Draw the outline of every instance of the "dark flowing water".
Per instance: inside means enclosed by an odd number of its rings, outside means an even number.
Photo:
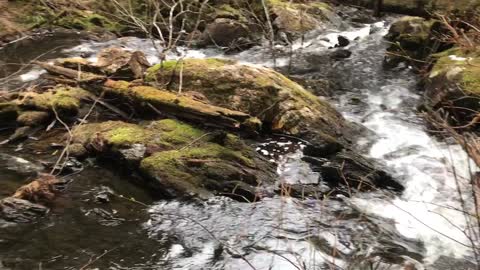
[[[386,45],[382,38],[388,26],[387,21],[369,25],[337,25],[326,31],[313,32],[304,39],[293,44],[294,58],[288,56],[289,47],[278,47],[286,52],[276,60],[277,66],[290,67],[293,72],[310,79],[329,79],[335,82],[336,90],[330,99],[349,120],[362,124],[370,131],[358,137],[357,146],[363,153],[379,160],[407,188],[400,197],[385,190],[356,194],[350,198],[340,195],[324,200],[311,199],[301,200],[276,196],[251,204],[241,203],[222,197],[203,202],[153,201],[149,194],[132,184],[136,179],[118,174],[107,163],[100,166],[91,161],[80,174],[69,176],[73,181],[68,190],[55,204],[48,217],[27,225],[0,223],[0,269],[79,269],[91,262],[90,269],[335,269],[402,269],[407,264],[416,265],[417,269],[474,269],[467,239],[461,231],[466,225],[465,217],[459,212],[448,208],[460,206],[452,167],[461,175],[468,172],[468,160],[458,146],[445,144],[430,136],[414,109],[420,97],[416,90],[417,78],[408,67],[386,70],[381,66]],[[318,175],[303,161],[300,149],[292,152],[289,145],[299,143],[284,139],[274,143],[280,150],[274,151],[265,144],[256,145],[261,153],[279,162],[278,182],[307,183],[318,181]],[[35,162],[38,157],[28,152],[28,147],[16,153],[15,146],[1,147],[1,196],[5,196],[28,180],[29,171],[41,170]],[[112,45],[146,52],[151,63],[158,60],[148,41],[135,38],[124,38],[106,42],[70,40],[66,44],[81,45],[55,51],[50,57],[89,55],[94,62],[94,52]],[[274,64],[265,48],[254,48],[240,54],[225,56],[215,50],[182,50],[189,57],[231,57],[250,64],[269,66]],[[339,33],[350,39],[351,58],[340,61],[325,61]],[[19,83],[34,79],[40,70],[32,69],[17,78]],[[40,46],[30,58],[47,50],[52,43]],[[281,148],[288,148],[288,153],[282,153]]]

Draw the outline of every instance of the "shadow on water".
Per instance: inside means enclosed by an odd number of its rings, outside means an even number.
[[[102,270],[114,266],[118,267],[149,266],[150,261],[153,265],[162,254],[161,244],[155,240],[150,239],[141,225],[149,218],[144,206],[131,200],[142,202],[150,204],[152,199],[145,191],[130,183],[126,177],[119,175],[108,169],[90,166],[80,174],[71,176],[72,181],[66,193],[56,200],[49,215],[33,224],[16,224],[0,223],[0,263],[1,269],[79,269],[90,261],[105,253],[94,265]],[[17,175],[17,181],[23,176]]]

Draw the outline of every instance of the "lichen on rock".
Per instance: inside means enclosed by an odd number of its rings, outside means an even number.
[[[172,89],[177,89],[180,67],[183,71],[183,86],[185,90],[190,90],[202,93],[214,105],[242,112],[259,118],[264,124],[266,129],[276,132],[299,136],[312,141],[338,138],[342,139],[343,132],[348,125],[340,114],[326,102],[311,94],[302,87],[279,73],[267,68],[250,65],[243,65],[231,60],[215,59],[185,59],[181,62],[170,61],[154,66],[148,70],[146,78],[151,84],[164,86],[169,84]]]

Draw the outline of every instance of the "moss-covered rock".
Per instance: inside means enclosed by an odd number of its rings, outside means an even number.
[[[254,33],[247,24],[241,22],[234,19],[224,18],[217,18],[212,22],[207,25],[205,30],[202,35],[200,45],[215,45],[225,47],[229,49],[245,49],[252,46],[255,42],[256,39]]]
[[[64,113],[69,115],[73,115],[77,114],[79,109],[81,105],[81,100],[91,97],[90,93],[80,88],[58,85],[54,88],[46,91],[42,93],[31,92],[27,92],[22,98],[19,102],[19,106],[23,108],[39,110],[46,111],[53,111],[54,108],[58,113]]]
[[[435,55],[437,59],[427,79],[425,97],[427,107],[436,109],[441,108],[451,113],[451,118],[454,122],[466,124],[476,117],[480,109],[480,104],[478,101],[480,97],[480,48],[468,52],[458,48],[454,48],[449,50]]]
[[[233,197],[239,200],[255,200],[257,189],[263,182],[274,182],[274,173],[272,165],[258,157],[256,152],[235,135],[221,132],[209,133],[175,120],[167,119],[145,123],[139,125],[116,121],[84,125],[73,130],[74,138],[74,145],[82,145],[88,151],[107,155],[122,158],[126,150],[143,145],[145,150],[144,155],[139,158],[140,162],[134,165],[149,181],[149,185],[157,191],[170,197],[192,195],[205,198],[213,194],[219,194]]]
[[[439,26],[435,20],[429,20],[419,17],[406,16],[401,18],[393,23],[390,28],[388,33],[385,38],[392,43],[387,50],[386,62],[393,66],[403,61],[421,60],[428,56],[430,53],[435,52],[432,45],[434,44],[434,28]]]
[[[243,65],[231,60],[215,59],[186,59],[180,63],[173,61],[169,61],[151,68],[147,72],[147,80],[154,85],[164,85],[169,84],[173,89],[177,89],[179,76],[180,65],[183,65],[183,86],[185,90],[193,90],[204,94],[212,104],[258,117],[263,123],[266,129],[270,129],[274,132],[278,132],[302,137],[313,142],[342,140],[347,124],[341,115],[331,106],[326,102],[313,95],[296,83],[271,69],[249,65]]]

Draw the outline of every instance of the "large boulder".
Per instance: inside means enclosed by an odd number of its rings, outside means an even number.
[[[89,124],[76,128],[73,132],[74,136],[73,145],[81,145],[91,152],[125,162],[132,168],[139,171],[147,180],[147,185],[157,192],[167,197],[194,196],[206,198],[214,194],[228,196],[241,201],[252,201],[256,199],[261,188],[265,183],[273,184],[275,177],[274,168],[272,164],[264,160],[249,146],[242,142],[240,138],[232,134],[221,132],[206,132],[176,120],[165,119],[146,123],[139,125],[116,121],[111,121],[94,124]]]
[[[327,145],[348,141],[348,125],[344,118],[327,102],[311,94],[298,84],[271,69],[257,66],[241,64],[231,60],[215,59],[186,59],[181,62],[170,61],[154,66],[147,71],[146,79],[153,85],[164,87],[168,87],[173,91],[178,91],[180,75],[182,69],[182,92],[187,90],[199,92],[205,96],[211,104],[248,114],[259,118],[262,122],[265,131],[270,131],[274,133],[281,133],[300,137],[311,142],[312,144]]]
[[[273,0],[265,0],[272,14],[273,20],[273,24],[277,30],[294,37],[304,34],[309,31],[316,29],[322,26],[325,22],[334,17],[334,13],[329,5],[323,2],[315,1],[301,1]]]
[[[467,127],[473,127],[477,126],[478,119],[477,115],[480,110],[480,105],[478,101],[480,97],[480,47],[472,51],[467,51],[457,48],[452,49],[435,55],[437,59],[426,81],[425,104],[429,109],[441,109],[445,112],[449,113],[450,118],[454,123],[462,125],[470,125]]]
[[[250,47],[254,44],[256,39],[251,28],[246,24],[237,20],[228,18],[217,18],[212,22],[207,25],[206,28],[202,34],[200,44],[207,45],[213,45],[225,47],[232,50],[237,49],[244,49]]]
[[[436,50],[433,45],[435,42],[433,28],[439,25],[433,20],[429,20],[419,17],[405,16],[394,22],[391,26],[388,34],[384,37],[391,43],[387,51],[385,61],[389,66],[394,66],[403,61],[411,62],[415,63],[416,60],[421,60],[423,59]]]

